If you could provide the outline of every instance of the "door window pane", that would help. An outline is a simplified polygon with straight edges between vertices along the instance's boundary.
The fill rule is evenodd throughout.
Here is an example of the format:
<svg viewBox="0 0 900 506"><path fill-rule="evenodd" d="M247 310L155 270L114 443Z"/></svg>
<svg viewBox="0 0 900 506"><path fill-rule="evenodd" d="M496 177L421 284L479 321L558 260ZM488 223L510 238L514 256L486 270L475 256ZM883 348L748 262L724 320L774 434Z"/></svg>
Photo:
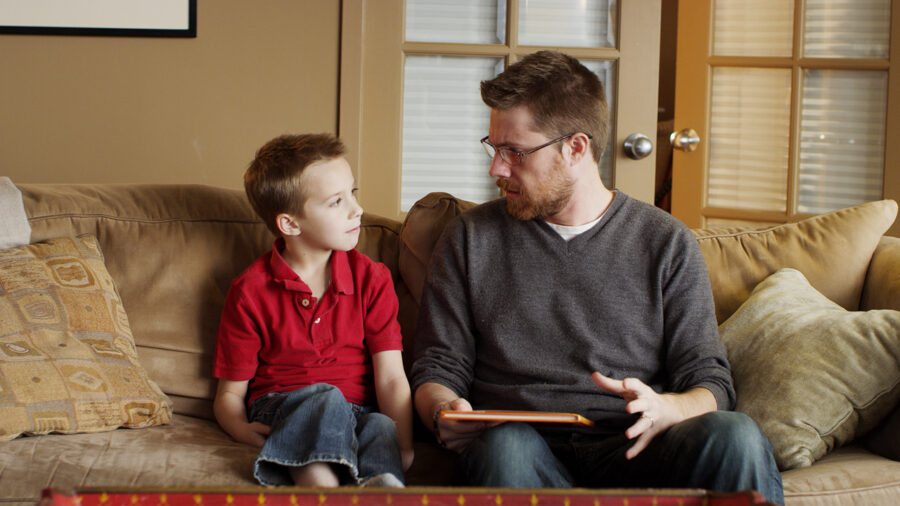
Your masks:
<svg viewBox="0 0 900 506"><path fill-rule="evenodd" d="M503 60L499 58L474 57L422 56L409 55L406 59L404 75L401 198L401 210L406 211L418 200L430 192L443 191L465 200L481 202L498 197L500 192L488 172L490 161L478 141L488 132L489 110L481 100L479 82L495 77L503 68Z"/></svg>
<svg viewBox="0 0 900 506"><path fill-rule="evenodd" d="M806 70L803 75L799 177L799 213L821 213L882 198L885 139L884 133L886 116L887 73L879 71Z"/></svg>
<svg viewBox="0 0 900 506"><path fill-rule="evenodd" d="M737 68L723 67L713 69L710 133L710 153L708 175L708 206L761 210L786 211L786 206L791 94L791 71L786 69Z"/></svg>
<svg viewBox="0 0 900 506"><path fill-rule="evenodd" d="M757 0L752 2L744 0L714 0L713 54L723 56L790 57L792 53L793 16L794 0Z"/></svg>
<svg viewBox="0 0 900 506"><path fill-rule="evenodd" d="M891 0L807 0L805 9L804 52L806 57L888 58L889 46L891 7Z"/></svg>
<svg viewBox="0 0 900 506"><path fill-rule="evenodd" d="M615 134L614 129L616 122L615 97L614 97L616 78L616 62L612 61L594 61L580 60L582 64L597 75L603 84L610 113L610 130L606 146L601 157L599 164L599 169L602 181L607 188L614 188L614 184L612 166L612 150L610 147Z"/></svg>
<svg viewBox="0 0 900 506"><path fill-rule="evenodd" d="M497 44L506 42L506 0L406 0L406 40L417 42L468 43ZM372 8L379 8L376 4Z"/></svg>
<svg viewBox="0 0 900 506"><path fill-rule="evenodd" d="M616 13L616 0L519 0L519 45L532 46L595 47L615 47L616 33L615 27Z"/></svg>

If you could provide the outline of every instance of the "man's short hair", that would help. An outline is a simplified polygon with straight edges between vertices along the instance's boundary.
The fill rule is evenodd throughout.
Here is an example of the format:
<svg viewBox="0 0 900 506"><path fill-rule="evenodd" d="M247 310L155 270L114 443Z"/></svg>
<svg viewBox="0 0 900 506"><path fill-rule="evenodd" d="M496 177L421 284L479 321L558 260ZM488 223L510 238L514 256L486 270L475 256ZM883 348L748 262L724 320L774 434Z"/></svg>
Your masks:
<svg viewBox="0 0 900 506"><path fill-rule="evenodd" d="M332 134L305 134L303 135L285 135L274 138L262 146L244 174L244 186L248 199L256 212L275 235L280 235L275 218L282 213L302 215L303 206L307 197L299 182L304 169L317 162L330 160L342 156L346 152L343 143Z"/></svg>
<svg viewBox="0 0 900 506"><path fill-rule="evenodd" d="M510 66L495 78L481 82L481 92L484 103L493 109L504 111L519 106L525 106L532 114L535 128L549 138L553 138L575 132L582 132L592 135L591 146L594 160L598 162L606 145L609 131L609 111L602 83L597 76L573 57L560 52L545 50L529 54Z"/></svg>

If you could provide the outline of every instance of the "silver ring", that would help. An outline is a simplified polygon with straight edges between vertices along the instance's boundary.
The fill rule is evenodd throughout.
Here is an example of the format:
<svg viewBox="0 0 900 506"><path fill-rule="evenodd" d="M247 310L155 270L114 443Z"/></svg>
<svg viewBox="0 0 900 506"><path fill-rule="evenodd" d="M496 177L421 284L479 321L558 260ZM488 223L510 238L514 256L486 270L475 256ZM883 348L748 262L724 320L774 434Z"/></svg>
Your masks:
<svg viewBox="0 0 900 506"><path fill-rule="evenodd" d="M655 422L654 418L651 417L646 415L642 415L641 418L645 418L649 420L650 422L650 427L652 427L653 426Z"/></svg>

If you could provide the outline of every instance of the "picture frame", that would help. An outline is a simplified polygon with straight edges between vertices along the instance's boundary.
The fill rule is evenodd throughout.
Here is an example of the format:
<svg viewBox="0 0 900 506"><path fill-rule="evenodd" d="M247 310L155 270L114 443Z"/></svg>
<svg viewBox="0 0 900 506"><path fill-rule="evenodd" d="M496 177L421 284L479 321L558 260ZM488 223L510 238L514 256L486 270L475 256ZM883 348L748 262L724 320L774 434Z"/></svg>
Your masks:
<svg viewBox="0 0 900 506"><path fill-rule="evenodd" d="M196 37L197 17L196 0L0 0L0 34L53 35L155 37Z"/></svg>

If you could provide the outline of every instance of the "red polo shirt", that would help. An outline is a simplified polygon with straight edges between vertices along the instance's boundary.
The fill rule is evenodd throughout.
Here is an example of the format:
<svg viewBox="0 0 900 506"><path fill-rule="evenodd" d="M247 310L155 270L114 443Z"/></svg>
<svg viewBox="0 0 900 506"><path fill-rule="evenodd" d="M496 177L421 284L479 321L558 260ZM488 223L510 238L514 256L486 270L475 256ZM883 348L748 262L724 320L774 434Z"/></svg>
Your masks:
<svg viewBox="0 0 900 506"><path fill-rule="evenodd" d="M332 281L320 300L312 297L310 289L287 264L279 253L283 248L283 239L278 239L270 252L260 257L232 282L226 300L218 332L213 372L217 378L238 381L250 380L248 404L269 392L285 392L318 383L327 383L338 387L348 401L363 405L376 405L371 355L382 351L402 349L401 331L397 321L398 303L389 270L355 250L333 252L331 260Z"/></svg>

